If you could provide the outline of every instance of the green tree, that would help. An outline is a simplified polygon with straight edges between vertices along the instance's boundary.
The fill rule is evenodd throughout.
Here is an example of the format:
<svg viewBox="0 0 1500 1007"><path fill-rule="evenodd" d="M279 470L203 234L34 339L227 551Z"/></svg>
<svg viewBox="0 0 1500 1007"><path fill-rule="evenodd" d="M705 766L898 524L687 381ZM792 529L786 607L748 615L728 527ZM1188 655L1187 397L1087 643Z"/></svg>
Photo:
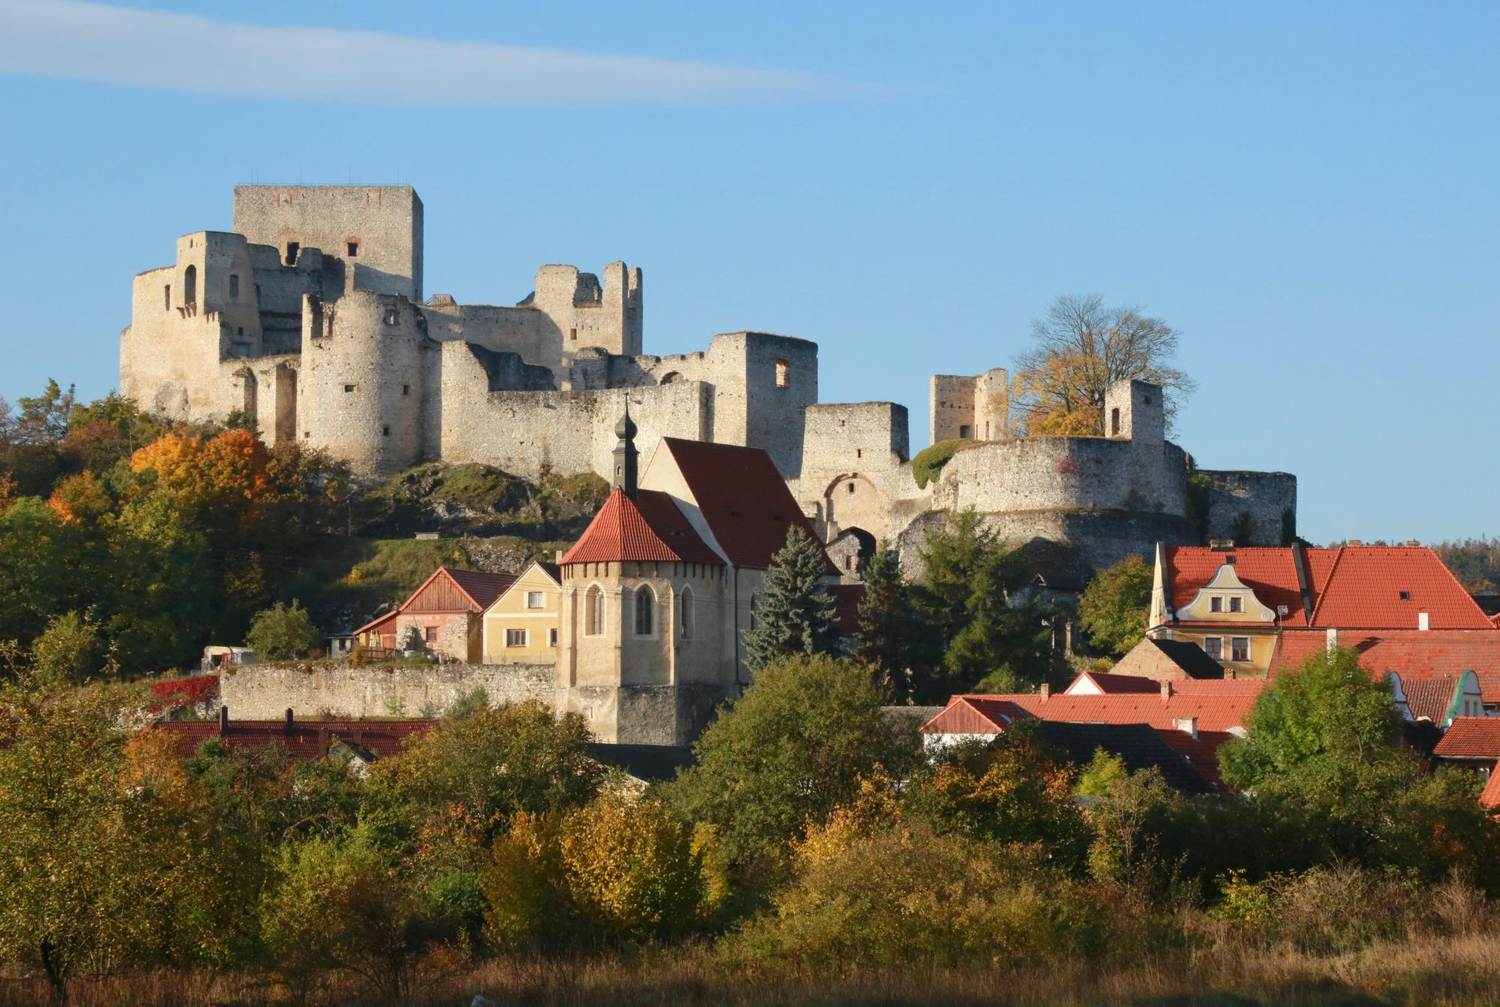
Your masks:
<svg viewBox="0 0 1500 1007"><path fill-rule="evenodd" d="M178 859L164 838L177 840L177 830L150 791L126 785L125 735L116 726L119 706L102 690L55 690L29 676L0 692L0 717L6 725L6 743L0 747L0 861L7 865L0 873L0 958L42 971L59 1002L66 999L68 983L79 974L111 971L155 959L169 944L175 892L180 881Z"/></svg>
<svg viewBox="0 0 1500 1007"><path fill-rule="evenodd" d="M745 664L753 673L779 658L796 654L829 653L834 645L835 602L819 581L831 572L824 548L799 526L792 526L788 532L786 543L773 557L765 576L764 586L753 607L753 627L744 633Z"/></svg>
<svg viewBox="0 0 1500 1007"><path fill-rule="evenodd" d="M917 630L910 589L902 576L898 553L882 545L871 559L864 572L864 593L858 608L858 626L854 656L869 666L896 702L908 700L912 694L911 668Z"/></svg>
<svg viewBox="0 0 1500 1007"><path fill-rule="evenodd" d="M82 683L101 674L107 674L116 670L111 652L101 627L91 613L73 610L50 619L46 629L32 644L32 661L39 673L70 683Z"/></svg>
<svg viewBox="0 0 1500 1007"><path fill-rule="evenodd" d="M344 837L315 837L287 844L262 904L263 938L278 970L302 999L315 976L327 969L347 970L366 979L386 996L399 998L409 990L414 956L424 947L428 933L421 902L390 853L374 840L370 829L358 828Z"/></svg>
<svg viewBox="0 0 1500 1007"><path fill-rule="evenodd" d="M896 774L916 757L916 739L903 735L882 716L883 695L861 665L824 656L796 656L766 666L742 696L704 732L695 745L696 764L665 788L670 803L684 819L713 825L730 856L744 863L762 854L777 859L810 822L818 821L857 792L861 780L883 767Z"/></svg>
<svg viewBox="0 0 1500 1007"><path fill-rule="evenodd" d="M1500 887L1500 827L1477 803L1478 782L1471 775L1443 769L1430 774L1420 757L1399 744L1402 724L1386 686L1360 667L1358 652L1344 648L1311 656L1300 668L1282 672L1258 699L1247 725L1249 736L1232 742L1220 751L1224 779L1249 792L1267 814L1295 823L1304 867L1342 859L1377 867L1404 867L1436 879L1451 870L1462 870L1492 889Z"/></svg>
<svg viewBox="0 0 1500 1007"><path fill-rule="evenodd" d="M1123 655L1143 639L1149 614L1153 577L1152 568L1140 557L1132 554L1096 574L1086 587L1080 605L1080 623L1094 646L1115 656Z"/></svg>
<svg viewBox="0 0 1500 1007"><path fill-rule="evenodd" d="M85 591L95 582L88 541L80 527L62 521L42 500L24 497L0 512L0 640L11 639L27 646L47 626L51 618L70 609L86 607Z"/></svg>
<svg viewBox="0 0 1500 1007"><path fill-rule="evenodd" d="M944 676L933 683L940 689L929 697L935 701L945 700L948 693L971 690L978 681L988 679L992 687L1008 671L1010 680L1001 691L1015 691L1024 685L1034 685L1048 677L1052 662L1050 615L1036 602L1014 600L1014 575L1007 557L996 550L987 557L976 572L963 609L966 624L949 642L943 657Z"/></svg>
<svg viewBox="0 0 1500 1007"><path fill-rule="evenodd" d="M263 610L256 615L246 636L246 644L250 649L263 656L275 659L301 658L322 642L322 636L306 611L295 599L290 607L279 602L271 608Z"/></svg>

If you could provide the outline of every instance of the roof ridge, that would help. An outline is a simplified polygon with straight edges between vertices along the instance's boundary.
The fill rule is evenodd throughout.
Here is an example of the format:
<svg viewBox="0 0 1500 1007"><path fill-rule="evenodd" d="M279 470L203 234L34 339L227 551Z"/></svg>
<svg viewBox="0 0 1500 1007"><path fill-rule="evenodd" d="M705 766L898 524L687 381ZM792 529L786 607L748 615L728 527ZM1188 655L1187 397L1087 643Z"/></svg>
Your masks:
<svg viewBox="0 0 1500 1007"><path fill-rule="evenodd" d="M1318 617L1322 610L1336 576L1341 563L1347 545L1339 545L1336 550L1333 562L1324 581L1323 588L1319 593L1315 603L1314 611L1310 614L1307 621L1309 627L1316 627Z"/></svg>

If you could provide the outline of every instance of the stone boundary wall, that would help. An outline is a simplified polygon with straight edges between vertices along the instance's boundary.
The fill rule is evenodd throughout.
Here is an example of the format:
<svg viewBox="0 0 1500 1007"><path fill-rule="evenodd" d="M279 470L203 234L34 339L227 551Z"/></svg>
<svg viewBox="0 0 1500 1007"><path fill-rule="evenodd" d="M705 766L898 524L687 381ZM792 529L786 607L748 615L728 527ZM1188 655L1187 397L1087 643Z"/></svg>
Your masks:
<svg viewBox="0 0 1500 1007"><path fill-rule="evenodd" d="M308 668L270 664L244 666L220 676L220 700L233 720L280 720L289 707L298 719L344 719L437 716L476 689L484 689L492 706L534 699L553 708L555 696L555 669L552 663L499 665L335 666Z"/></svg>

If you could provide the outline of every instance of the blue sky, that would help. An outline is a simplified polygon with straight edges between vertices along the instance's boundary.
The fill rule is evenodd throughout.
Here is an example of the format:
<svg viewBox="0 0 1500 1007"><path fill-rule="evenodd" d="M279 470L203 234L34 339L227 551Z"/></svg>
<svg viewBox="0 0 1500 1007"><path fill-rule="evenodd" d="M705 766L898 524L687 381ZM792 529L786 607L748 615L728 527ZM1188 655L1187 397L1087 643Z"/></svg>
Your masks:
<svg viewBox="0 0 1500 1007"><path fill-rule="evenodd" d="M913 448L926 444L926 376L1004 365L1025 345L1029 324L1059 292L1095 292L1164 317L1183 332L1179 362L1200 384L1180 414L1178 438L1203 466L1290 470L1299 476L1301 532L1311 539L1435 539L1491 533L1500 474L1472 452L1489 441L1500 367L1500 128L1500 4L1253 4L665 4L160 3L130 9L0 0L1 247L0 395L13 400L55 376L92 398L114 387L131 274L170 261L178 233L229 227L231 186L249 181L412 183L426 203L426 287L472 302L513 303L528 293L537 263L571 262L592 270L617 257L645 268L648 352L700 349L712 333L754 327L818 340L823 401L894 399L911 409ZM213 21L142 17L140 11L201 14Z"/></svg>

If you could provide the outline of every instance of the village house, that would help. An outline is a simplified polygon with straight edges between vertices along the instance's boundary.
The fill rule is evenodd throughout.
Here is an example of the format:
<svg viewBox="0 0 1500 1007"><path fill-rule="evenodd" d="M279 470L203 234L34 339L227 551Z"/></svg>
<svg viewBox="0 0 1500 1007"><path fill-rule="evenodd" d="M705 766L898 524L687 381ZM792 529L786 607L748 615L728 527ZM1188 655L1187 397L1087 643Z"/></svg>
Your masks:
<svg viewBox="0 0 1500 1007"><path fill-rule="evenodd" d="M422 650L442 658L471 663L480 663L483 650L483 614L516 578L512 575L463 570L441 566L400 605L356 630L354 635L367 648L388 652L409 649L412 642L419 642Z"/></svg>
<svg viewBox="0 0 1500 1007"><path fill-rule="evenodd" d="M556 564L534 561L486 608L482 615L483 637L483 662L489 664L555 661L558 649L561 588L560 571Z"/></svg>

